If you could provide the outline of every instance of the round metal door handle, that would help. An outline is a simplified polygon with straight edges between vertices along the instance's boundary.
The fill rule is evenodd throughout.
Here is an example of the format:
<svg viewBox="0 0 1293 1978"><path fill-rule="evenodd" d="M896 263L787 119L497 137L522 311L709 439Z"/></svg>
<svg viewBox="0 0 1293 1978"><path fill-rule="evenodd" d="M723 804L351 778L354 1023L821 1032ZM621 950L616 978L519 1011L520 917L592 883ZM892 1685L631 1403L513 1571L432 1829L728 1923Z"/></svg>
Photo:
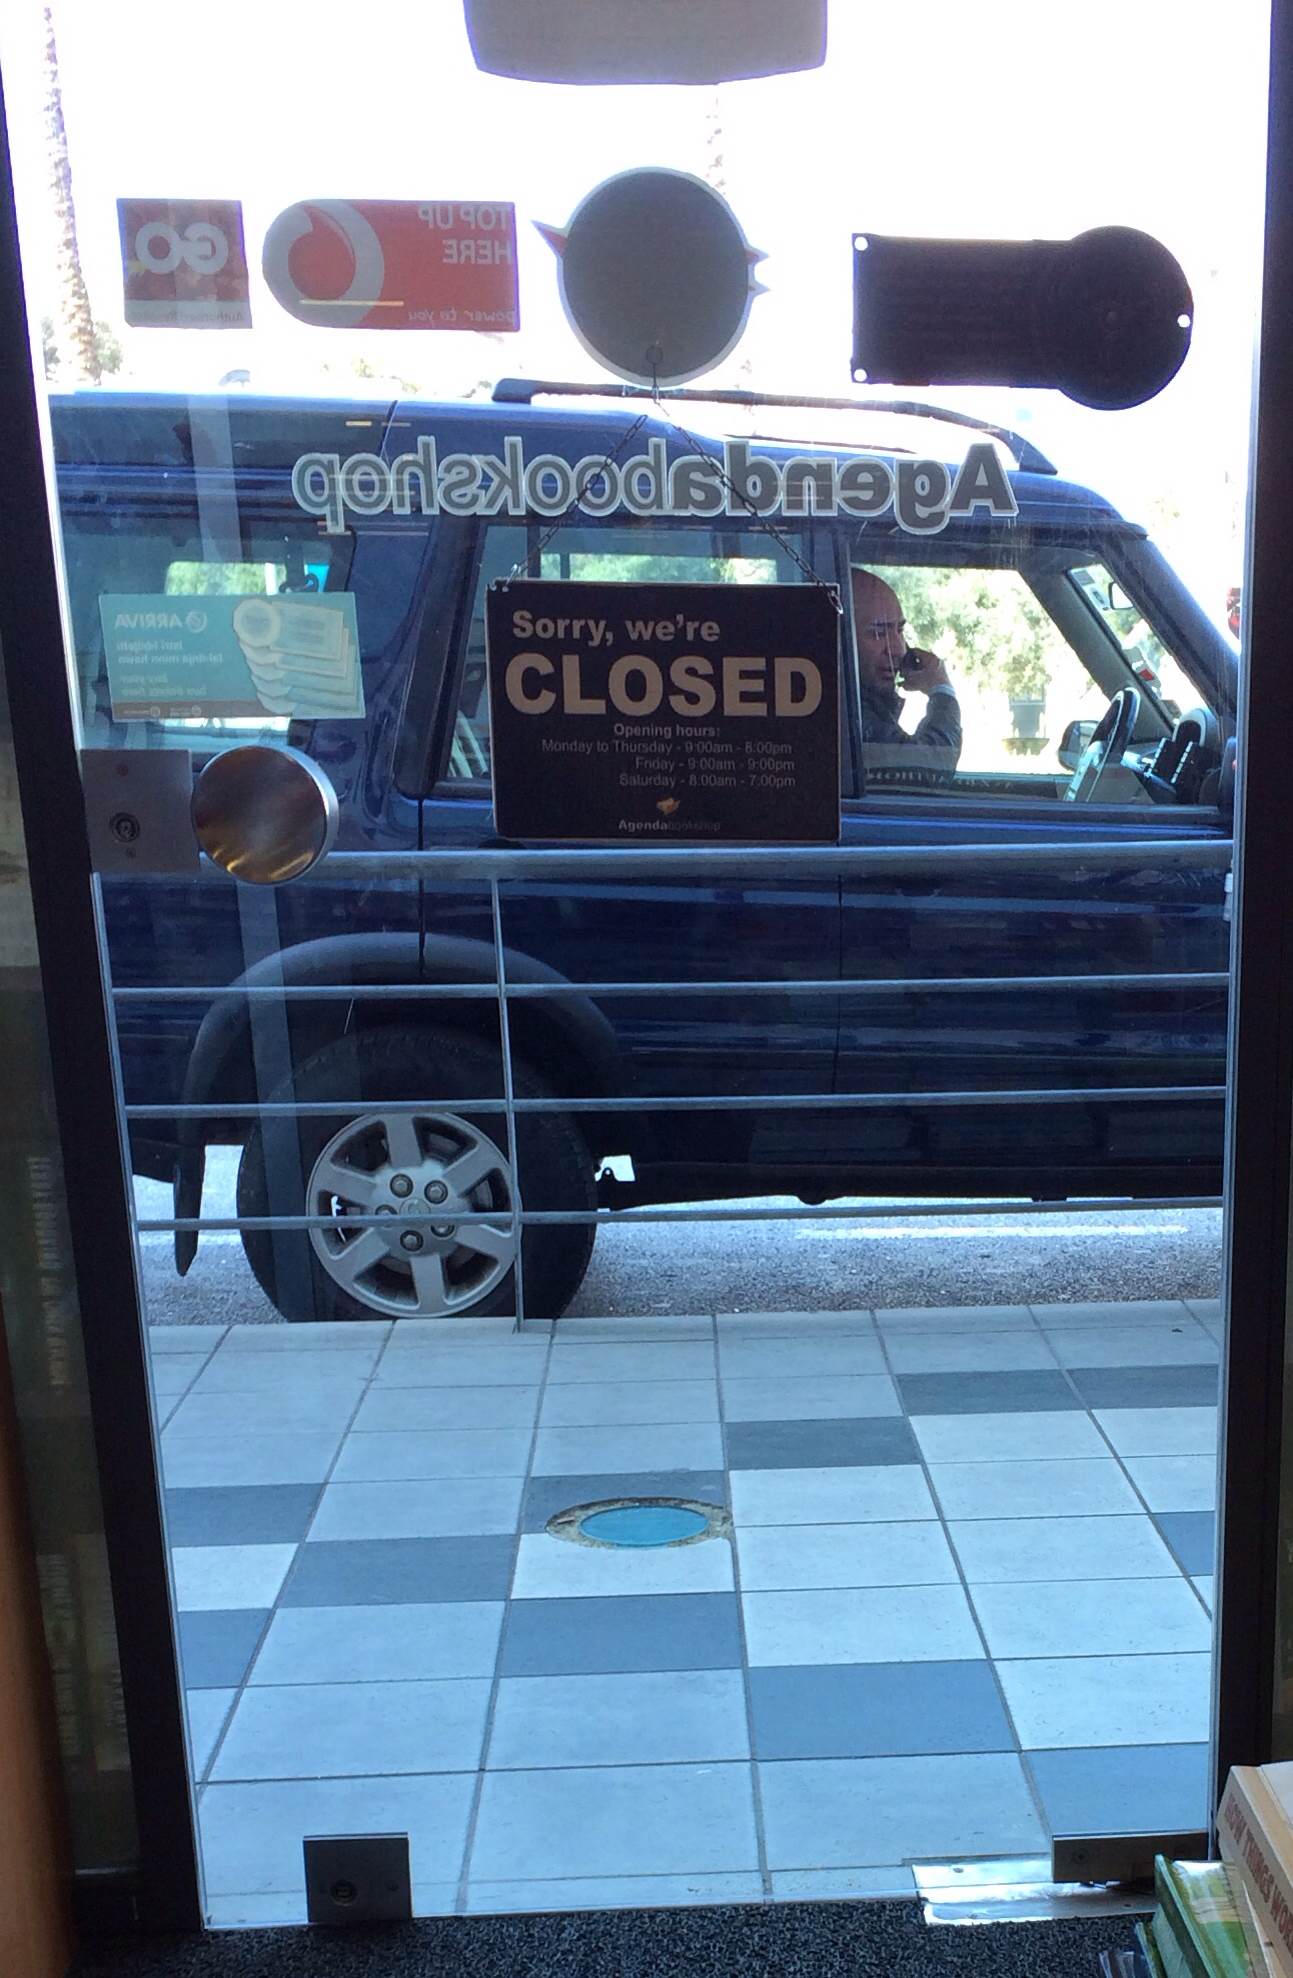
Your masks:
<svg viewBox="0 0 1293 1978"><path fill-rule="evenodd" d="M338 808L335 790L325 771L294 747L251 744L224 750L206 764L196 779L191 804L192 825L201 852L238 880L259 885L278 885L301 876L330 851L337 832Z"/></svg>

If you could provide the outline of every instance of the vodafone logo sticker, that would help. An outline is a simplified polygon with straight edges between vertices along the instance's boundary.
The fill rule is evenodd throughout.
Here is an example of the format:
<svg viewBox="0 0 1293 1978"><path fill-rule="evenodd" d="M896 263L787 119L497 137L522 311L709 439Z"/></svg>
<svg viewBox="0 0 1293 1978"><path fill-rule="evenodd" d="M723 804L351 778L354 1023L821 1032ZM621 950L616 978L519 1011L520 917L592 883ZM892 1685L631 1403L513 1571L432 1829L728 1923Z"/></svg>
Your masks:
<svg viewBox="0 0 1293 1978"><path fill-rule="evenodd" d="M265 236L262 265L266 283L278 303L298 320L327 328L488 330L513 331L519 328L515 210L511 203L314 200L296 203L277 216Z"/></svg>
<svg viewBox="0 0 1293 1978"><path fill-rule="evenodd" d="M250 327L251 317L241 204L236 201L121 199L117 203L124 283L124 314L127 325L142 327Z"/></svg>

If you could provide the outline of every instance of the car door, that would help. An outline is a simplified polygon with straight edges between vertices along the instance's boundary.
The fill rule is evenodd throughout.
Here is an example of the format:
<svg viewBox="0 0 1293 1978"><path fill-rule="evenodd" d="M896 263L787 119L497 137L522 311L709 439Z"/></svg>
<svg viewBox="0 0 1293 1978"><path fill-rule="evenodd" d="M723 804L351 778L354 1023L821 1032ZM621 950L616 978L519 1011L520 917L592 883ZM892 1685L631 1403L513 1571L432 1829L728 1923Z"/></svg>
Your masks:
<svg viewBox="0 0 1293 1978"><path fill-rule="evenodd" d="M1220 1188L1228 933L1223 902L1229 819L1219 804L1225 718L1215 640L1177 586L1158 583L1158 564L1125 528L1030 531L1024 516L1004 540L953 538L914 554L891 540L881 555L841 540L841 553L888 580L908 621L907 640L944 658L961 706L964 735L955 773L903 774L904 749L881 751L880 773L867 780L868 743L861 741L863 787L843 804L843 842L856 848L927 847L930 870L889 877L881 866L845 879L839 1091L893 1095L893 1106L836 1118L856 1184L884 1192L1027 1196L1211 1193ZM1125 756L1087 801L1066 799L1074 753L1120 687L1137 690L1140 713ZM1197 719L1207 747L1186 773L1174 756L1187 707L1212 695ZM1211 1096L1097 1097L1101 1092L1210 1086ZM994 849L1015 846L1055 852L1026 867L993 861ZM1083 845L1145 847L1144 857L1073 859ZM1029 977L1019 988L963 988L968 979ZM1208 863L1179 862L1171 847L1200 845ZM913 731L924 705L913 692L901 720ZM1145 978L1202 974L1215 980L1156 985ZM1134 601L1119 587L1114 571L1139 591Z"/></svg>
<svg viewBox="0 0 1293 1978"><path fill-rule="evenodd" d="M715 1097L713 1109L651 1113L631 1124L631 1147L604 1145L599 1153L633 1152L639 1196L731 1194L793 1184L817 1159L819 1116L795 1108L723 1109L721 1099L829 1093L835 1062L840 928L838 881L833 877L651 883L619 881L610 873L578 886L537 882L506 889L504 908L508 949L579 984L631 983L640 993L590 992L590 1000L614 1039L608 1073L636 1098ZM540 530L515 523L489 525L479 535L469 615L458 642L449 697L453 718L429 773L422 830L426 846L493 843L483 605L489 584L515 570L564 580L790 582L807 579L779 535L753 525L640 523L619 515L605 524ZM527 1040L523 1005L512 1031L540 1074L560 1092L586 1090L588 1071L531 1019ZM449 932L488 936L488 904L479 891L448 896L436 890L427 905L428 953ZM688 994L692 984L732 984L730 992ZM830 987L803 991L806 979Z"/></svg>

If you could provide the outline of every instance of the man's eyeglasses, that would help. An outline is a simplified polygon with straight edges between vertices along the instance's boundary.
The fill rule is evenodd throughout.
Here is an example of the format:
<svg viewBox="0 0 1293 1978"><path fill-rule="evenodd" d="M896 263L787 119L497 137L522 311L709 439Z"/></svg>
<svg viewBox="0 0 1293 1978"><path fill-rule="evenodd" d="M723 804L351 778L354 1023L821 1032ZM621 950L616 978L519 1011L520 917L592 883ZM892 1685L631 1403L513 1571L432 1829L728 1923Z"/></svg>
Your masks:
<svg viewBox="0 0 1293 1978"><path fill-rule="evenodd" d="M908 622L904 619L892 620L863 621L858 628L861 632L878 640L887 637L901 638L904 633Z"/></svg>

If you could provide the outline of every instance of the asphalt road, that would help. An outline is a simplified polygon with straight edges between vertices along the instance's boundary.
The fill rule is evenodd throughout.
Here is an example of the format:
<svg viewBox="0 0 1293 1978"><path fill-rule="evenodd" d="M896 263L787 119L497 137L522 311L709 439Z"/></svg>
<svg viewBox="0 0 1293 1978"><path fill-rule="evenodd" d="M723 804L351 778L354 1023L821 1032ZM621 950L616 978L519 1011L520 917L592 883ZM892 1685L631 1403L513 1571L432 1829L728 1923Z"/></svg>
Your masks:
<svg viewBox="0 0 1293 1978"><path fill-rule="evenodd" d="M587 1277L571 1311L583 1315L830 1310L858 1308L1217 1296L1220 1288L1220 1210L1086 1211L1070 1208L1051 1214L902 1216L863 1220L820 1219L791 1201L765 1204L711 1204L716 1217L726 1208L759 1206L794 1209L788 1220L617 1225L600 1229ZM140 1238L147 1314L150 1323L270 1323L277 1317L247 1270L237 1234L204 1235L188 1278L175 1275L170 1235L144 1233ZM220 1149L210 1158L204 1214L232 1215L234 1157ZM136 1194L141 1218L170 1215L169 1189L139 1182Z"/></svg>

